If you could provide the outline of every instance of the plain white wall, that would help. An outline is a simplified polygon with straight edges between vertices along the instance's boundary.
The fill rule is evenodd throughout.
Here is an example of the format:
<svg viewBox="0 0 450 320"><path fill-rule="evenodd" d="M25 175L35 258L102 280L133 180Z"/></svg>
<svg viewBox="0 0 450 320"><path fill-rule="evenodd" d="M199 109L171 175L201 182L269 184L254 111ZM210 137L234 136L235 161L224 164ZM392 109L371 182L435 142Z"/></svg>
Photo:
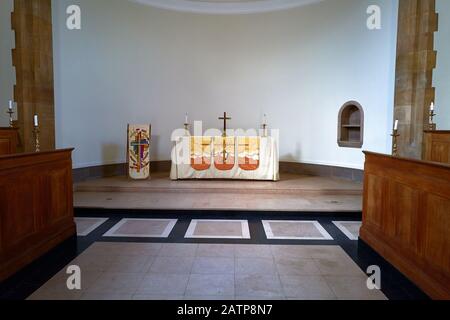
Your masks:
<svg viewBox="0 0 450 320"><path fill-rule="evenodd" d="M11 28L11 21L10 16L13 9L13 0L1 0L0 3L0 127L9 126L9 116L6 112L8 107L9 100L13 100L13 88L15 81L15 71L12 65L12 61L11 50L14 45L14 34ZM16 118L17 114L13 117Z"/></svg>
<svg viewBox="0 0 450 320"><path fill-rule="evenodd" d="M437 112L436 122L438 129L446 130L450 130L450 0L436 0L436 8L439 15L439 30L435 36L435 48L438 54L437 59L437 66L434 72L433 80L436 91L436 114Z"/></svg>
<svg viewBox="0 0 450 320"><path fill-rule="evenodd" d="M337 118L340 107L348 100L358 100L365 109L365 150L389 152L394 90L398 0L330 0L286 11L245 15L206 15L158 9L122 0L55 0L53 4L57 147L75 147L74 167L125 162L126 123L152 123L153 129L152 160L169 160L172 145L170 138L172 130L182 127L186 111L194 120L203 120L205 127L220 128L221 124L217 119L225 110L234 118L229 124L234 128L257 128L261 123L263 114L267 112L271 128L280 128L281 160L362 168L364 159L361 149L339 148L337 144ZM65 28L66 7L78 3L82 10L82 30L70 31ZM373 3L382 7L382 30L369 31L366 26L366 8Z"/></svg>

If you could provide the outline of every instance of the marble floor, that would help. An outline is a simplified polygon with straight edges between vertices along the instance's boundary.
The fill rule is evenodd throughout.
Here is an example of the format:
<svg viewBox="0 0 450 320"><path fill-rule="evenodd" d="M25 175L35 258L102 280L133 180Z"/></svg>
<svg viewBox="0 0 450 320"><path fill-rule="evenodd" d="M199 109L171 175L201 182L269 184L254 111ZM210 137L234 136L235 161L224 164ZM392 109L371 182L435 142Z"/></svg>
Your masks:
<svg viewBox="0 0 450 320"><path fill-rule="evenodd" d="M362 184L342 179L284 174L279 182L252 181L171 181L167 173L156 173L149 181L132 181L124 177L117 177L97 179L75 184L74 205L80 208L137 209L192 210L264 211L343 212L360 212L362 208Z"/></svg>
<svg viewBox="0 0 450 320"><path fill-rule="evenodd" d="M334 300L338 299L385 300L386 296L380 290L369 290L366 285L367 277L351 258L338 246L276 245L214 244L144 243L120 243L96 242L69 264L81 267L81 290L68 291L66 283L68 277L65 267L39 289L30 296L29 300L58 300L62 299L107 300L229 300L282 300L286 299L299 300Z"/></svg>
<svg viewBox="0 0 450 320"><path fill-rule="evenodd" d="M78 237L69 239L15 276L0 284L0 300L178 300L351 300L425 300L429 298L380 256L357 239L361 223L359 214L324 214L298 213L197 212L113 211L76 209L76 220ZM367 286L368 275L364 272L374 266L379 266L382 290L369 290ZM81 290L69 290L67 285L76 283L69 273L79 268Z"/></svg>

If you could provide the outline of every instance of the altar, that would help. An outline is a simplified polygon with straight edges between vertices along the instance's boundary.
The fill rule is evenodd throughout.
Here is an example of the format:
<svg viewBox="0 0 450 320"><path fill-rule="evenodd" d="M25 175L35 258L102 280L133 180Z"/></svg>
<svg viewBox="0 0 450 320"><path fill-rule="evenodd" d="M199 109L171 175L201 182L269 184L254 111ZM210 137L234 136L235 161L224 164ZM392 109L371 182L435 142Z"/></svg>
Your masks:
<svg viewBox="0 0 450 320"><path fill-rule="evenodd" d="M176 139L172 157L171 180L196 179L223 179L246 180L256 180L279 181L279 159L277 142L275 138L268 136L239 137L229 136L210 137L208 136L183 136Z"/></svg>

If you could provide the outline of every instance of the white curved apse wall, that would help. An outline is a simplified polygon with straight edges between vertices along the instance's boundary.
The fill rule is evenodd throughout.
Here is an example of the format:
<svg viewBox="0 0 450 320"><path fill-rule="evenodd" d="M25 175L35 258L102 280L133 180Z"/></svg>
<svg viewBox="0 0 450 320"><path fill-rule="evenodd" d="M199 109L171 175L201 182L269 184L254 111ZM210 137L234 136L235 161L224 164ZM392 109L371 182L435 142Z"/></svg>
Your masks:
<svg viewBox="0 0 450 320"><path fill-rule="evenodd" d="M362 168L364 157L360 149L339 148L337 144L337 116L340 108L347 100L357 100L364 106L366 115L364 149L389 153L394 89L396 37L398 1L389 0L375 1L382 8L382 30L369 31L366 26L366 10L374 1L363 0L331 0L289 10L247 15L213 15L186 13L154 8L123 0L77 0L82 10L82 30L70 31L65 28L66 10L73 0L53 0L56 114L58 147L75 147L74 166L79 167L125 162L127 123L153 123L153 143L151 156L153 160L169 160L172 146L170 136L173 129L181 127L187 111L193 119L204 121L205 127L221 127L217 117L227 110L233 118L231 126L235 128L256 128L261 124L263 114L267 113L272 127L280 129L280 144L281 160Z"/></svg>

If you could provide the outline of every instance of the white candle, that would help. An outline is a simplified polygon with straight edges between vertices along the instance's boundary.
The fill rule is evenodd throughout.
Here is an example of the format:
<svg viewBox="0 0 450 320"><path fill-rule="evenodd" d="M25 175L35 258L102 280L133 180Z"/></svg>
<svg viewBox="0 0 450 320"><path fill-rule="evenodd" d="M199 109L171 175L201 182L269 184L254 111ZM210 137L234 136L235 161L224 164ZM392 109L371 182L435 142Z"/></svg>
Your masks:
<svg viewBox="0 0 450 320"><path fill-rule="evenodd" d="M398 128L399 120L395 120L394 130L398 130Z"/></svg>
<svg viewBox="0 0 450 320"><path fill-rule="evenodd" d="M9 110L12 111L13 107L13 102L11 99L9 102Z"/></svg>
<svg viewBox="0 0 450 320"><path fill-rule="evenodd" d="M34 126L37 127L39 126L38 115L34 115Z"/></svg>
<svg viewBox="0 0 450 320"><path fill-rule="evenodd" d="M185 118L185 124L188 124L188 119L189 121L188 117L188 113L186 113Z"/></svg>
<svg viewBox="0 0 450 320"><path fill-rule="evenodd" d="M264 125L267 125L267 116L268 115L264 114Z"/></svg>
<svg viewBox="0 0 450 320"><path fill-rule="evenodd" d="M430 106L430 111L434 111L435 108L434 103L433 101Z"/></svg>

